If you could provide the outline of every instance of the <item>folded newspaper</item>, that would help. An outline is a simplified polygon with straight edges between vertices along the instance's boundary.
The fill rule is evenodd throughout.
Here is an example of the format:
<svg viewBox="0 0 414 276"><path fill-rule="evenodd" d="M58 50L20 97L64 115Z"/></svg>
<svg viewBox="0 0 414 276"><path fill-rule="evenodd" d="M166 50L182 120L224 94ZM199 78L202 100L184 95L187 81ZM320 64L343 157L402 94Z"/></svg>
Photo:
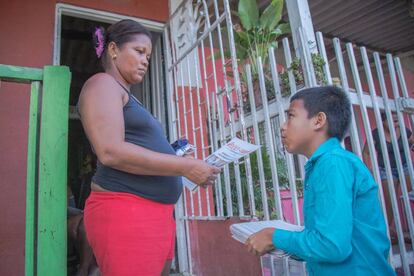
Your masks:
<svg viewBox="0 0 414 276"><path fill-rule="evenodd" d="M251 235L260 231L266 228L273 228L291 231L298 232L302 231L305 227L285 222L281 220L273 220L269 221L258 221L241 223L237 223L230 226L230 230L234 239L244 244ZM282 257L290 255L283 250L277 249L269 253L277 257Z"/></svg>
<svg viewBox="0 0 414 276"><path fill-rule="evenodd" d="M209 164L220 168L232 162L234 162L256 150L260 148L260 146L249 143L238 138L232 138L229 142L219 149L207 157L205 161ZM183 176L183 185L192 191L194 191L198 186Z"/></svg>

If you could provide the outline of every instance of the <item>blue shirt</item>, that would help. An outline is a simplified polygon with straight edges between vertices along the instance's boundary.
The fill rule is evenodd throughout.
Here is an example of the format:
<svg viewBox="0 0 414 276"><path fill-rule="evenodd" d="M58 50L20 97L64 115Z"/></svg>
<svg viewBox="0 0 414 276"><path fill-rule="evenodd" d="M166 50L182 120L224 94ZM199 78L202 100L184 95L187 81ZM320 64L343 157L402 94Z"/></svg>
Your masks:
<svg viewBox="0 0 414 276"><path fill-rule="evenodd" d="M361 161L357 156L343 149L337 138L330 138L317 149L305 165L304 206L305 229L300 232L294 232L277 229L273 235L273 243L275 247L286 251L306 261L309 275L325 276L358 275L396 275L387 261L390 245L386 232L386 227L378 195L378 187L366 166Z"/></svg>

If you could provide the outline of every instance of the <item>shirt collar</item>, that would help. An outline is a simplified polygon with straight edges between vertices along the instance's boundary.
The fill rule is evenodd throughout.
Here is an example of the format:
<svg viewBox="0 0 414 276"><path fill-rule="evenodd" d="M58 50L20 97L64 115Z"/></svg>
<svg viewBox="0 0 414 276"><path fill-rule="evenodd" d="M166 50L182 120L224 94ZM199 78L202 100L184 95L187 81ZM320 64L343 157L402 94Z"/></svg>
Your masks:
<svg viewBox="0 0 414 276"><path fill-rule="evenodd" d="M314 153L310 157L305 165L305 170L307 171L312 168L312 167L317 160L324 154L336 148L341 147L339 140L336 138L332 137L327 140L320 145Z"/></svg>

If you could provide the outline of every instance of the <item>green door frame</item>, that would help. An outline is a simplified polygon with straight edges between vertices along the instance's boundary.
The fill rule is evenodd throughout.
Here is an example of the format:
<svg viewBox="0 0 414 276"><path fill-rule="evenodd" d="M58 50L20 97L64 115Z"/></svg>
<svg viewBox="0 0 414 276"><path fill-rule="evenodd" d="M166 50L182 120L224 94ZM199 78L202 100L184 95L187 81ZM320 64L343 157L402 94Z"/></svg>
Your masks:
<svg viewBox="0 0 414 276"><path fill-rule="evenodd" d="M26 226L25 249L25 276L67 275L67 269L67 165L69 96L71 75L68 66L46 66L42 69L12 66L0 64L0 81L20 83L27 83L31 85L29 120L27 164L26 199Z"/></svg>

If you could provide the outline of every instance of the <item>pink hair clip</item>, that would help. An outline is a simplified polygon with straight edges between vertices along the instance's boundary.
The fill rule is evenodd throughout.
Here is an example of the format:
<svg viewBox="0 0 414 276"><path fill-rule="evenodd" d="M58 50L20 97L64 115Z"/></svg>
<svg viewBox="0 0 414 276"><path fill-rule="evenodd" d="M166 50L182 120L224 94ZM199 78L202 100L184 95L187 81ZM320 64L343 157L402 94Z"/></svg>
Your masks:
<svg viewBox="0 0 414 276"><path fill-rule="evenodd" d="M95 36L97 40L95 48L97 57L99 58L101 57L104 50L104 39L102 31L102 29L98 27L95 30Z"/></svg>

